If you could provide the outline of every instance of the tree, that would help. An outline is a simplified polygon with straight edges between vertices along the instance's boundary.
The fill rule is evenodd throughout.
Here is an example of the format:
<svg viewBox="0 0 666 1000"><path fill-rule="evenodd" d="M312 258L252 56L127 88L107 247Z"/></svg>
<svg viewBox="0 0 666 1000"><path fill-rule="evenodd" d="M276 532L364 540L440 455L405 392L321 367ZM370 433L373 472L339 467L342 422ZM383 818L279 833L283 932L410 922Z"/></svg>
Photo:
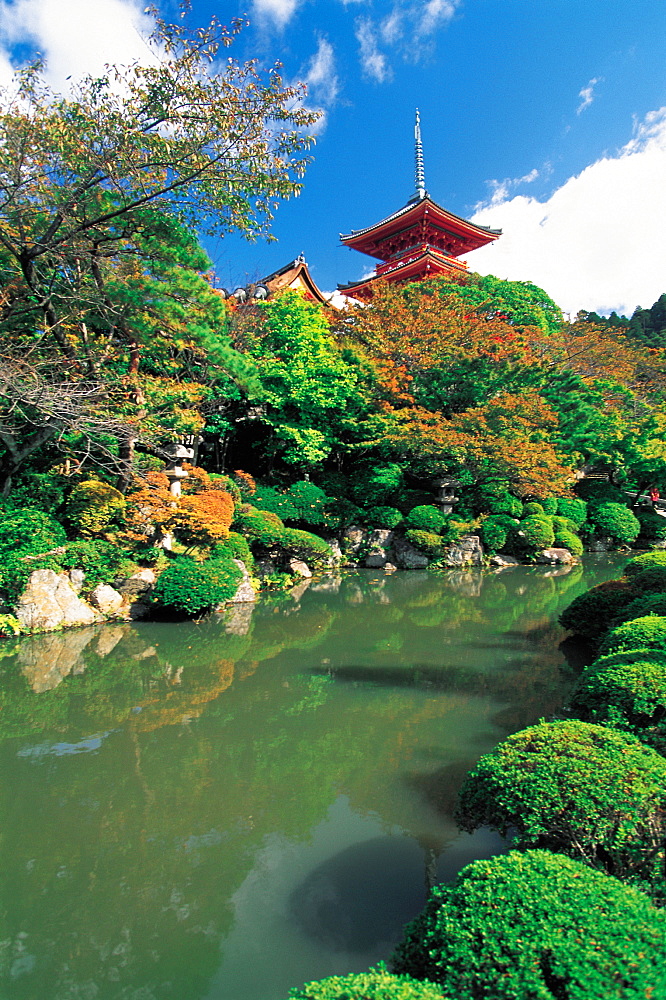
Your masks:
<svg viewBox="0 0 666 1000"><path fill-rule="evenodd" d="M39 63L18 73L15 91L0 95L0 296L1 348L13 359L60 364L60 375L52 374L52 384L81 381L96 384L98 409L103 400L125 429L119 457L131 459L131 442L141 435L166 439L201 428L202 376L211 367L236 378L247 378L248 368L229 346L224 303L206 276L209 264L190 228L195 224L212 232L238 230L251 238L266 234L278 199L298 193L309 139L305 132L317 117L300 107L300 90L283 86L276 68L262 75L253 63L216 60L240 28L240 21L225 29L216 20L190 37L185 28L158 20L147 63L111 68L105 78L84 78L67 98L53 94L44 86ZM38 424L29 424L29 438L63 439ZM8 463L16 467L26 459L25 449L14 450L5 442ZM8 395L6 407L16 416L16 396ZM11 433L21 437L21 422L11 426Z"/></svg>
<svg viewBox="0 0 666 1000"><path fill-rule="evenodd" d="M474 862L462 871L451 886L435 886L422 913L408 926L393 958L393 971L438 983L446 995L462 1000L514 1000L518 997L547 1000L642 1000L646 997L661 997L666 990L666 968L662 959L666 915L651 904L644 894L602 873L587 869L578 862L539 849Z"/></svg>

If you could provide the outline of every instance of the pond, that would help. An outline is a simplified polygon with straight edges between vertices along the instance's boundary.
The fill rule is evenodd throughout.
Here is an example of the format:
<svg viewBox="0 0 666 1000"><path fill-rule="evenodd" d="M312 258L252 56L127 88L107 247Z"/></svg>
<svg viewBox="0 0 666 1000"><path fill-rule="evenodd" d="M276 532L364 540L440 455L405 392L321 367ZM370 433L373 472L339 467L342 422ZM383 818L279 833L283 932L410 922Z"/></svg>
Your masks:
<svg viewBox="0 0 666 1000"><path fill-rule="evenodd" d="M20 1000L280 1000L305 980L363 969L389 955L403 924L420 910L432 880L448 880L468 861L503 850L502 841L487 831L461 836L452 818L459 784L470 765L505 736L559 709L575 678L559 645L565 637L556 616L580 591L619 574L622 558L592 557L572 569L514 567L495 574L375 573L323 580L198 623L115 624L6 642L0 648L0 769L1 795L0 997Z"/></svg>

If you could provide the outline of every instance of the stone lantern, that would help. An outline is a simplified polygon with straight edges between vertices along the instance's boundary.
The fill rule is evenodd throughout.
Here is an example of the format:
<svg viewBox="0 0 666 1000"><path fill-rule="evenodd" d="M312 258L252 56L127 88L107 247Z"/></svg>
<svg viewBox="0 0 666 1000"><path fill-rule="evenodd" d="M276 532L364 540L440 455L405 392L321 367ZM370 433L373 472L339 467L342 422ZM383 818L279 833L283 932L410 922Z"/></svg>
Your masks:
<svg viewBox="0 0 666 1000"><path fill-rule="evenodd" d="M170 446L166 453L167 459L167 464L163 471L169 480L171 496L178 497L181 495L181 483L183 479L188 477L189 473L182 468L184 461L191 461L194 456L194 449L179 443Z"/></svg>
<svg viewBox="0 0 666 1000"><path fill-rule="evenodd" d="M433 484L436 490L436 506L438 506L442 514L448 515L452 513L454 504L459 503L459 498L456 494L456 490L460 487L460 482L452 477L443 476L433 480Z"/></svg>

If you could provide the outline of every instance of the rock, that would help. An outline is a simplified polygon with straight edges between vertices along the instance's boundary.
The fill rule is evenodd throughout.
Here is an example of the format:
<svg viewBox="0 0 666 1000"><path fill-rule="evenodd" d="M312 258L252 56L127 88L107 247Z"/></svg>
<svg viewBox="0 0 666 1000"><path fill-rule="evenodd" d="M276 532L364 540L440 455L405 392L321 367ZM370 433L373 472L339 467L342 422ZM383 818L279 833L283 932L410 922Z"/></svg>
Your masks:
<svg viewBox="0 0 666 1000"><path fill-rule="evenodd" d="M43 636L37 636L24 639L19 648L17 660L34 693L41 693L54 688L71 672L82 673L86 665L82 657L83 651L98 633L97 629L87 628L65 636L59 633Z"/></svg>
<svg viewBox="0 0 666 1000"><path fill-rule="evenodd" d="M422 569L427 568L429 561L428 557L414 547L402 537L396 535L393 546L395 564L401 569Z"/></svg>
<svg viewBox="0 0 666 1000"><path fill-rule="evenodd" d="M255 567L260 578L264 578L273 575L277 570L277 566L275 560L270 558L255 561Z"/></svg>
<svg viewBox="0 0 666 1000"><path fill-rule="evenodd" d="M72 588L77 595L81 592L85 578L85 572L79 568L70 569L69 578Z"/></svg>
<svg viewBox="0 0 666 1000"><path fill-rule="evenodd" d="M109 585L105 584L98 584L91 593L90 598L90 603L104 615L112 615L118 612L123 607L124 601L123 597L119 592Z"/></svg>
<svg viewBox="0 0 666 1000"><path fill-rule="evenodd" d="M388 573L392 573L397 571L397 567L392 563L390 562L386 562L383 568L384 568L385 572Z"/></svg>
<svg viewBox="0 0 666 1000"><path fill-rule="evenodd" d="M251 625L251 621L254 610L254 604L248 602L229 606L219 613L219 619L223 626L225 633L238 636L244 636L249 632Z"/></svg>
<svg viewBox="0 0 666 1000"><path fill-rule="evenodd" d="M561 565L566 565L573 562L574 558L571 552L564 548L547 548L538 554L535 561L540 564Z"/></svg>
<svg viewBox="0 0 666 1000"><path fill-rule="evenodd" d="M342 541L342 551L347 555L357 555L364 543L365 539L365 533L363 529L355 526L351 526L344 530Z"/></svg>
<svg viewBox="0 0 666 1000"><path fill-rule="evenodd" d="M294 558L288 560L287 567L292 574L302 577L304 579L310 579L313 575L311 570L304 561Z"/></svg>
<svg viewBox="0 0 666 1000"><path fill-rule="evenodd" d="M367 568L384 568L388 560L388 558L385 550L377 550L368 554L364 560L363 565Z"/></svg>
<svg viewBox="0 0 666 1000"><path fill-rule="evenodd" d="M258 597L252 584L250 575L244 562L234 558L234 563L241 571L243 575L235 594L227 603L233 604L254 603Z"/></svg>
<svg viewBox="0 0 666 1000"><path fill-rule="evenodd" d="M452 567L469 566L480 566L483 562L483 549L481 545L479 537L474 535L462 536L457 542L447 547L440 561L447 565Z"/></svg>
<svg viewBox="0 0 666 1000"><path fill-rule="evenodd" d="M329 567L337 566L342 561L343 555L340 543L337 538L324 538L331 550L331 555L329 558L328 563Z"/></svg>
<svg viewBox="0 0 666 1000"><path fill-rule="evenodd" d="M23 627L31 631L50 630L64 627L94 624L102 619L89 605L79 598L73 589L67 576L60 576L50 569L34 570L29 579L25 590L19 599L14 609L14 614Z"/></svg>
<svg viewBox="0 0 666 1000"><path fill-rule="evenodd" d="M155 571L149 568L143 568L127 578L119 579L114 581L114 587L122 596L127 597L143 594L152 589L156 581L157 577Z"/></svg>
<svg viewBox="0 0 666 1000"><path fill-rule="evenodd" d="M490 557L489 562L490 566L501 567L515 566L520 565L519 560L509 555L505 555L500 553L501 554L495 554Z"/></svg>
<svg viewBox="0 0 666 1000"><path fill-rule="evenodd" d="M386 529L372 529L368 534L367 539L370 549L364 561L365 568L383 568L388 561L390 550L394 537L393 531Z"/></svg>

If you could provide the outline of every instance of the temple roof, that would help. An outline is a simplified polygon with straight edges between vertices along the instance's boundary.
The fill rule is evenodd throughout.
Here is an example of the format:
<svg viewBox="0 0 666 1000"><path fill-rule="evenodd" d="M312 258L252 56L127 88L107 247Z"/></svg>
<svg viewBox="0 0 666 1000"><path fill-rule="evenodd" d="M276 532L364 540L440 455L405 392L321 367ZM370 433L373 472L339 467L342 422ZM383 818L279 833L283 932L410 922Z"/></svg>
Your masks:
<svg viewBox="0 0 666 1000"><path fill-rule="evenodd" d="M268 290L269 294L274 294L284 289L289 288L302 291L310 295L317 301L325 305L329 305L328 300L315 283L311 275L306 260L302 254L288 264L262 279L260 284L265 285Z"/></svg>
<svg viewBox="0 0 666 1000"><path fill-rule="evenodd" d="M492 241L501 235L501 231L478 225L447 211L424 192L423 196L410 202L379 222L360 230L354 230L349 234L340 234L340 239L344 245L385 261L390 255L386 250L385 244L391 237L413 229L417 235L420 228L426 224L440 231L443 238L450 237L457 241L460 245L455 255L468 252Z"/></svg>

